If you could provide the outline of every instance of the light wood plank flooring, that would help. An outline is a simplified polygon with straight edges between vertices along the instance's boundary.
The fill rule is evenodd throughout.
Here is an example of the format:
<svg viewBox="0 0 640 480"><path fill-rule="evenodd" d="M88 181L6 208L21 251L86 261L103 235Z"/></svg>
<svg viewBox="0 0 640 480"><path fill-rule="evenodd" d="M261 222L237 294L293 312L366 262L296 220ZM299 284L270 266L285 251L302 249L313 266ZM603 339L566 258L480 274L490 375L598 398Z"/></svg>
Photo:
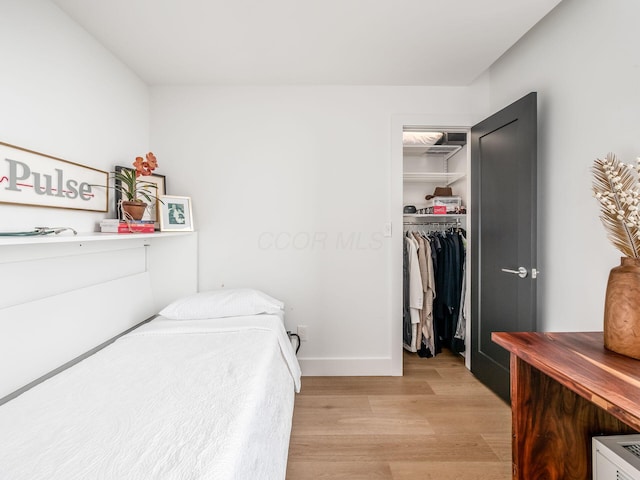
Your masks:
<svg viewBox="0 0 640 480"><path fill-rule="evenodd" d="M286 480L329 479L370 480L380 479L405 480L511 480L511 412L508 406L472 376L460 356L445 352L429 360L404 352L404 377L303 377L301 392L296 398Z"/></svg>

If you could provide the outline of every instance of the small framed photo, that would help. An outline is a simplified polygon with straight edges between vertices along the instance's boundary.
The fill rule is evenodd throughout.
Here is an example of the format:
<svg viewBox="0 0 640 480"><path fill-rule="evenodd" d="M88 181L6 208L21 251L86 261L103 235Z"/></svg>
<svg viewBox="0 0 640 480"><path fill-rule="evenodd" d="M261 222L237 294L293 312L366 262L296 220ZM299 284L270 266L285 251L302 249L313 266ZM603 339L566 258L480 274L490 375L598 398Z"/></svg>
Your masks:
<svg viewBox="0 0 640 480"><path fill-rule="evenodd" d="M165 195L159 198L163 201L160 205L160 231L193 231L193 221L191 201L191 197L181 196Z"/></svg>

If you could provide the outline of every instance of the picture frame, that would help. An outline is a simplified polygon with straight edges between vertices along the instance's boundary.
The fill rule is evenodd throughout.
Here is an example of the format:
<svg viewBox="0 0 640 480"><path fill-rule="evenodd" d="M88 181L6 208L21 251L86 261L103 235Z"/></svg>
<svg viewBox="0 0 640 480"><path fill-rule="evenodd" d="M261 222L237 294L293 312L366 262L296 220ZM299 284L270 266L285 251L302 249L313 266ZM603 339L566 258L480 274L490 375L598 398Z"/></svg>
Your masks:
<svg viewBox="0 0 640 480"><path fill-rule="evenodd" d="M0 203L101 212L107 212L109 203L108 187L109 173L104 171L6 143L0 142L0 199Z"/></svg>
<svg viewBox="0 0 640 480"><path fill-rule="evenodd" d="M160 174L152 173L151 175L138 177L138 180L150 183L155 185L155 187L151 186L149 188L151 192L157 199L166 194L166 176ZM156 231L160 229L160 203L158 199L153 205L148 205L142 218L142 221L148 221L153 220ZM115 182L115 201L117 213L117 218L122 220L122 212L117 207L122 199L122 194L120 190L120 181L116 179ZM133 170L132 168L120 166L115 166L115 172L119 173L125 170Z"/></svg>
<svg viewBox="0 0 640 480"><path fill-rule="evenodd" d="M160 205L160 231L169 232L183 231L181 232L193 231L193 219L191 197L184 196L165 195L161 197L162 202Z"/></svg>

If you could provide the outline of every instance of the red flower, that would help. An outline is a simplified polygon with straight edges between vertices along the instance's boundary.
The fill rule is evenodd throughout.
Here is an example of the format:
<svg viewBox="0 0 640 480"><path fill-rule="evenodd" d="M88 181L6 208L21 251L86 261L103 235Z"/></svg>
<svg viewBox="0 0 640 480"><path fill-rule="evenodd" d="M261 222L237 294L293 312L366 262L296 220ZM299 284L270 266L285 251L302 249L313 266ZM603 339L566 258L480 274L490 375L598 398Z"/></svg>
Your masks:
<svg viewBox="0 0 640 480"><path fill-rule="evenodd" d="M148 166L149 171L152 171L156 169L158 165L157 164L157 160L155 156L152 152L148 152L150 153L147 153L146 158Z"/></svg>
<svg viewBox="0 0 640 480"><path fill-rule="evenodd" d="M136 177L143 175L145 175L145 170L144 161L142 157L136 157L135 161L133 163L134 166L136 171Z"/></svg>
<svg viewBox="0 0 640 480"><path fill-rule="evenodd" d="M146 160L141 157L137 157L133 163L136 171L136 177L142 176L146 176L151 175L152 171L157 168L157 160L155 156L152 152L146 153Z"/></svg>

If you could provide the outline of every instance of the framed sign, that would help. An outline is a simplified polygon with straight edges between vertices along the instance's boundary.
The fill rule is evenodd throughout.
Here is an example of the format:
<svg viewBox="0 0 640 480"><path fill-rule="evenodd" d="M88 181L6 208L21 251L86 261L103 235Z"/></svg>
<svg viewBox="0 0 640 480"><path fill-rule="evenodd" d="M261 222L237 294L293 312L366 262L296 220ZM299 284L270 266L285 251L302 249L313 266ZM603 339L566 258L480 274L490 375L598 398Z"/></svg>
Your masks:
<svg viewBox="0 0 640 480"><path fill-rule="evenodd" d="M156 197L156 201L147 207L142 218L143 221L153 220L156 229L160 229L160 205L159 198L166 194L166 176L153 173L151 175L138 177L138 181L153 184L144 189L154 197ZM122 213L118 207L119 202L122 198L122 194L120 190L120 183L116 178L115 198L117 214L119 219L122 219ZM114 167L117 174L123 170L134 170L127 167L119 166Z"/></svg>
<svg viewBox="0 0 640 480"><path fill-rule="evenodd" d="M166 195L161 197L162 202L160 205L161 216L160 214L160 231L193 231L193 221L191 203L191 198L182 196L168 196Z"/></svg>
<svg viewBox="0 0 640 480"><path fill-rule="evenodd" d="M108 172L92 168L12 145L0 142L0 203L4 203L103 212L108 212Z"/></svg>

